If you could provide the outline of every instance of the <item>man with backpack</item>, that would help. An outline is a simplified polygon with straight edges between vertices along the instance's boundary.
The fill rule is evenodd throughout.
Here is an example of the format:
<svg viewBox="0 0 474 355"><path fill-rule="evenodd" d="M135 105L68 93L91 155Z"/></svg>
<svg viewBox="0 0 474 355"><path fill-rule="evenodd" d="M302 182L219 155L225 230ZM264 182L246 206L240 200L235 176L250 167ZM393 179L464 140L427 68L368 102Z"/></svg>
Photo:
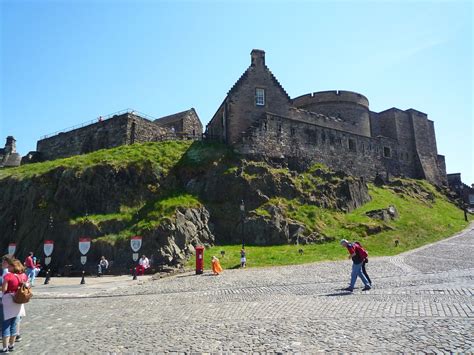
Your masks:
<svg viewBox="0 0 474 355"><path fill-rule="evenodd" d="M362 291L366 291L371 289L371 285L364 274L362 269L364 262L367 258L368 254L362 246L357 242L351 243L345 239L341 239L340 244L344 247L346 247L348 251L353 262L351 276L350 286L343 290L351 292L355 289L354 288L356 282L357 276L361 279L365 286Z"/></svg>

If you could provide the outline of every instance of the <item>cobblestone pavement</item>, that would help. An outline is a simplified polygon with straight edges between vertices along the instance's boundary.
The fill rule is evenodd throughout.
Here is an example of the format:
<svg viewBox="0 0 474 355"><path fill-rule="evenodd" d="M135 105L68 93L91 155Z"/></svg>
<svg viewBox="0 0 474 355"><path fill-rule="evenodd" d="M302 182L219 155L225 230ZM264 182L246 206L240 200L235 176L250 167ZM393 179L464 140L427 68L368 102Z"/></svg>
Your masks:
<svg viewBox="0 0 474 355"><path fill-rule="evenodd" d="M16 352L41 353L166 352L181 353L259 353L270 352L293 353L344 352L383 353L391 352L426 353L474 353L474 313L474 224L468 229L446 240L393 257L372 258L367 267L375 286L371 291L361 292L361 285L351 294L339 290L347 285L351 266L350 261L319 263L295 266L224 271L222 276L184 274L156 281L144 280L139 282L123 279L101 288L97 279L88 288L64 284L56 287L39 285L35 288L35 298L27 307L27 315L22 322L23 339Z"/></svg>

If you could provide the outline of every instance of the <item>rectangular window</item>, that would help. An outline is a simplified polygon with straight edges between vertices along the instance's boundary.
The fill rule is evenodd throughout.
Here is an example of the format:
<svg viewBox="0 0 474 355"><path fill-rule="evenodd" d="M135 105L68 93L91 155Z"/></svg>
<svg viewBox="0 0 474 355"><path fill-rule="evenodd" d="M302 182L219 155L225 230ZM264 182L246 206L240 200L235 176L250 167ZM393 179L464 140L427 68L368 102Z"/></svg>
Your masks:
<svg viewBox="0 0 474 355"><path fill-rule="evenodd" d="M256 88L255 95L255 104L258 106L264 106L265 104L265 90L260 88Z"/></svg>
<svg viewBox="0 0 474 355"><path fill-rule="evenodd" d="M356 152L356 144L354 140L353 139L349 139L348 141L348 145L349 151Z"/></svg>
<svg viewBox="0 0 474 355"><path fill-rule="evenodd" d="M391 156L391 151L389 147L384 147L384 157L390 158Z"/></svg>

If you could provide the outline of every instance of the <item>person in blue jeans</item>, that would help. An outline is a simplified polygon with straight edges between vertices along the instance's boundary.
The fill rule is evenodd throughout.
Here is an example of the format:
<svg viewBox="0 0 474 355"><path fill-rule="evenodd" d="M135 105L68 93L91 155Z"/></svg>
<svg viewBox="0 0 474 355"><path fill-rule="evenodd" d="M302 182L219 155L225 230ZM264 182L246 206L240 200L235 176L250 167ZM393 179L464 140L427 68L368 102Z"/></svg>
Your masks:
<svg viewBox="0 0 474 355"><path fill-rule="evenodd" d="M357 277L359 277L365 285L362 291L366 291L371 289L371 285L365 276L362 270L363 263L366 257L367 257L367 253L361 248L359 244L355 243L351 243L345 239L340 240L341 245L347 249L353 262L351 276L350 286L344 289L346 291L353 292Z"/></svg>
<svg viewBox="0 0 474 355"><path fill-rule="evenodd" d="M29 252L29 253L26 259L25 260L26 274L30 283L31 286L34 286L35 276L36 275L35 270L36 267L34 262L33 259L33 252Z"/></svg>

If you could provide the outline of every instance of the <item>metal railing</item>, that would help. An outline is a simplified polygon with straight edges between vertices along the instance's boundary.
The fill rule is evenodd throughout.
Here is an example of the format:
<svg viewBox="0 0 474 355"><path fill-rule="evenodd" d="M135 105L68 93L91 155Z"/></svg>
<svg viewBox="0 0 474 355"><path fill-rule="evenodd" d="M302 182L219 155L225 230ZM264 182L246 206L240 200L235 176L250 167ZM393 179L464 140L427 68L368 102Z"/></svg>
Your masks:
<svg viewBox="0 0 474 355"><path fill-rule="evenodd" d="M70 131L90 125L107 120L116 116L122 115L126 113L130 113L138 116L142 118L145 118L152 121L156 120L156 118L146 114L130 108L126 109L109 114L100 116L95 119L63 129L54 132L40 137L40 141L41 140L54 136L58 134Z"/></svg>

